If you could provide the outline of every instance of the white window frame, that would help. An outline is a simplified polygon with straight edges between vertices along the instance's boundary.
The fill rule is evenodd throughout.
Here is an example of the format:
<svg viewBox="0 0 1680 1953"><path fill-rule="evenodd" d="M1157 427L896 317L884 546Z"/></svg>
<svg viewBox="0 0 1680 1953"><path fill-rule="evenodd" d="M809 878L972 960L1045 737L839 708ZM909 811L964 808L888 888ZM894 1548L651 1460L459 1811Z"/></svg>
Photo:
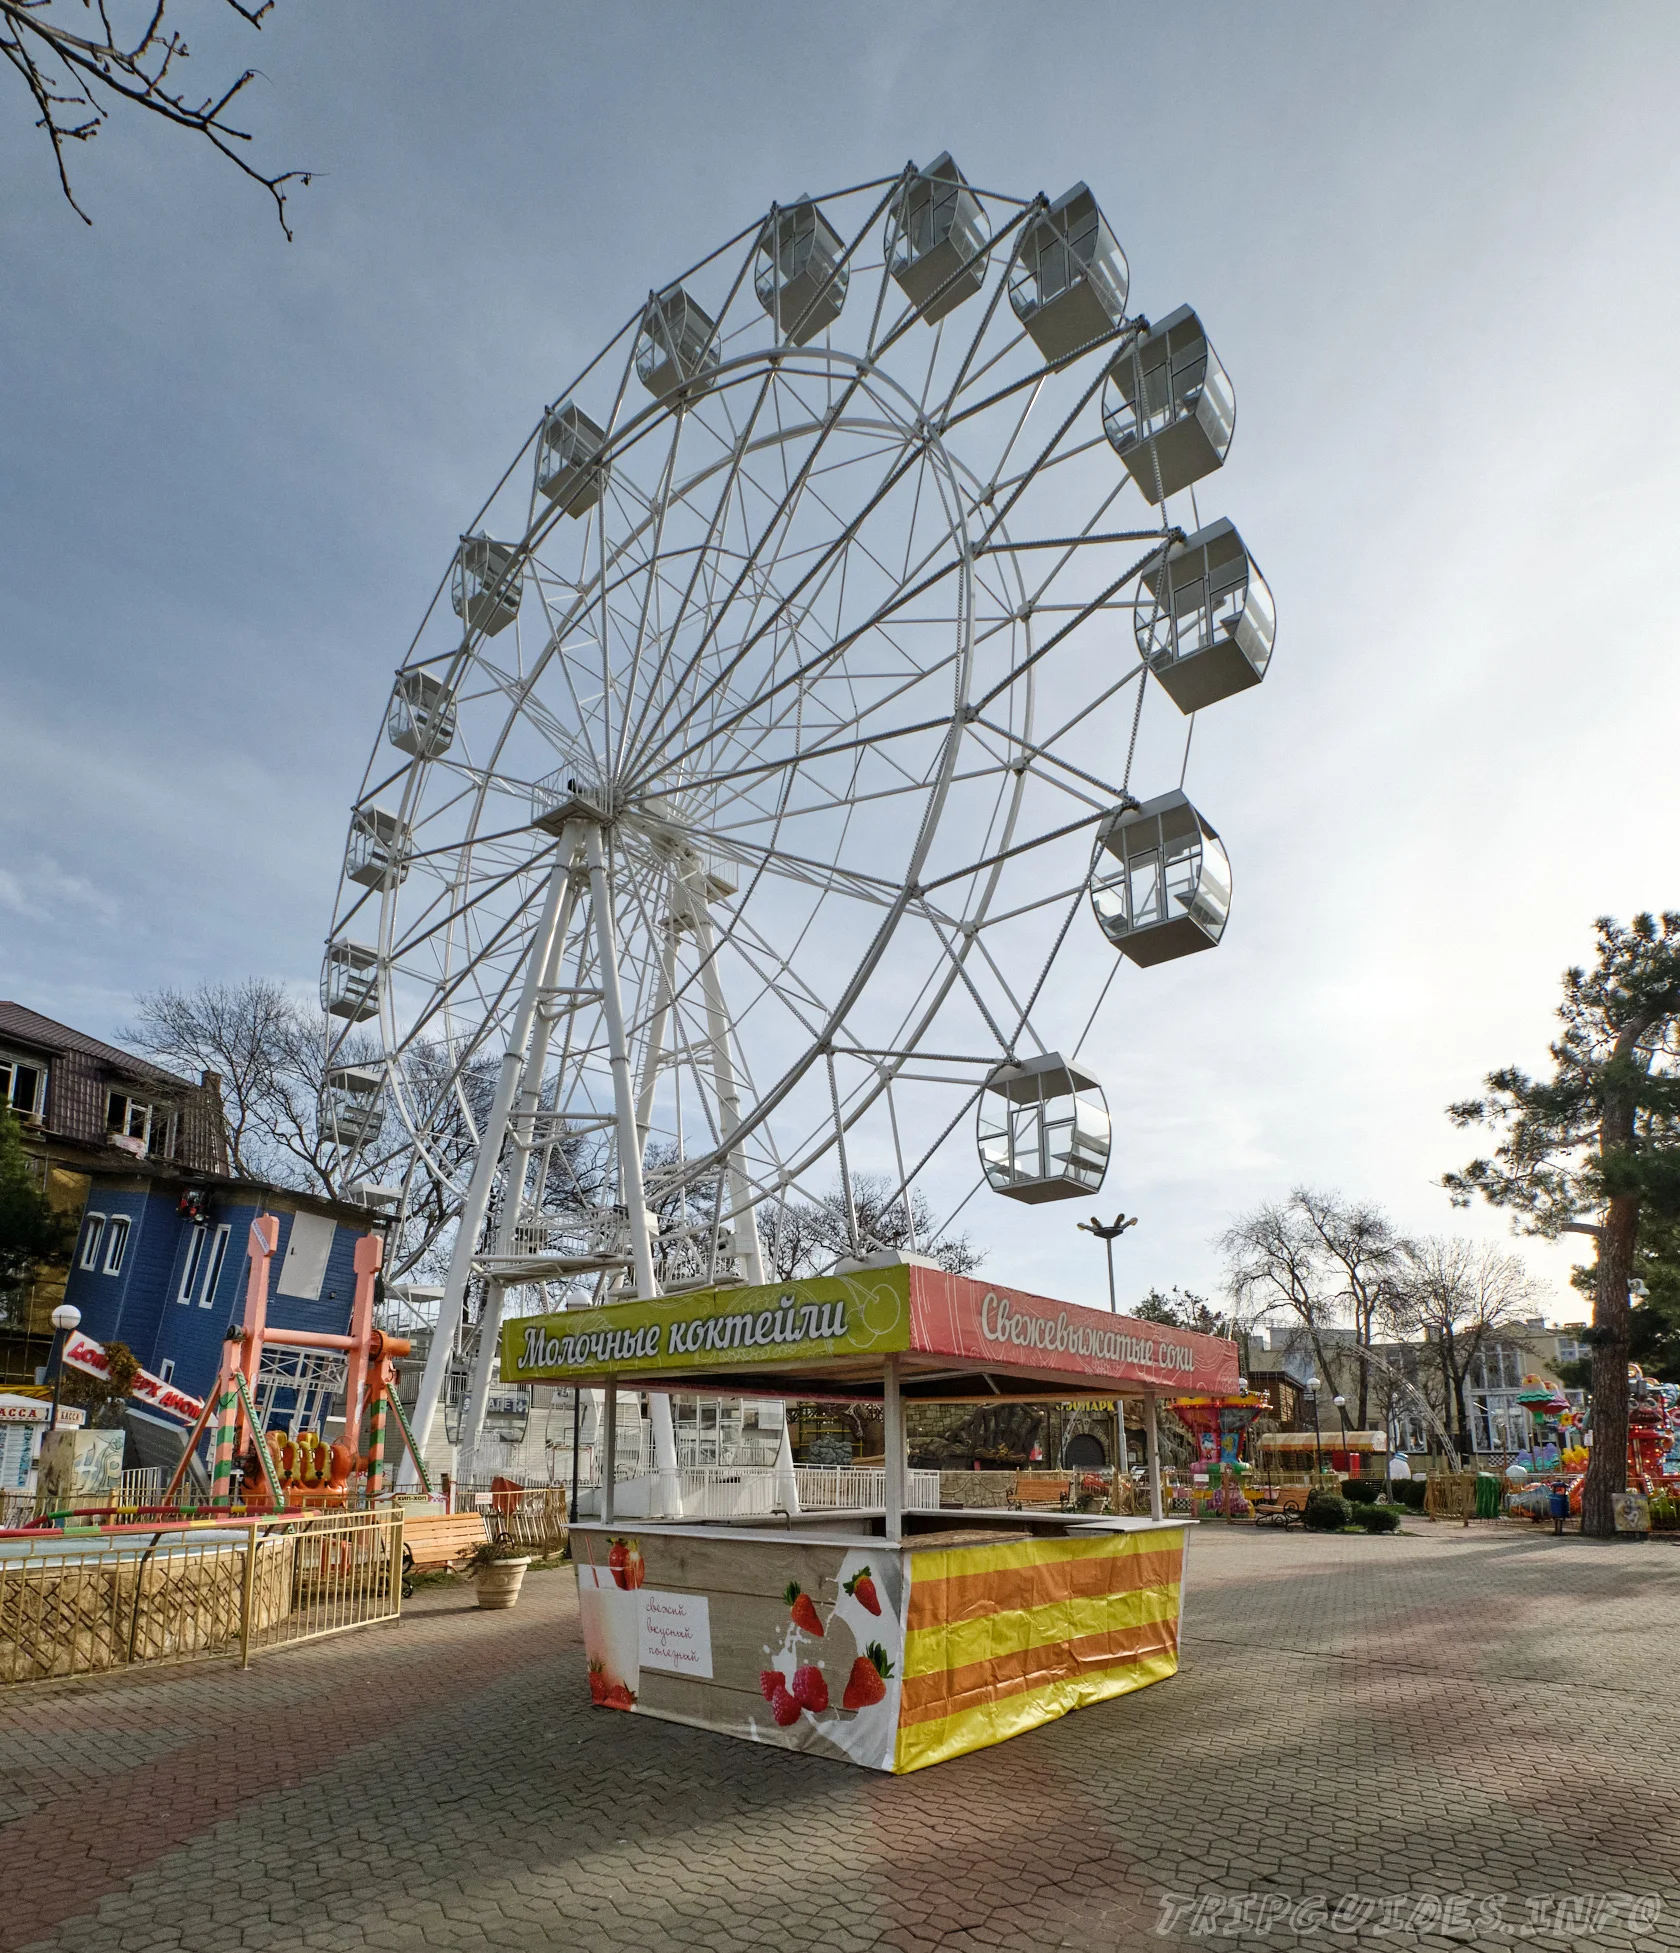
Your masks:
<svg viewBox="0 0 1680 1953"><path fill-rule="evenodd" d="M121 1274L126 1256L126 1250L132 1229L132 1220L129 1216L118 1214L111 1216L106 1233L106 1247L103 1264L103 1271L106 1275L117 1276Z"/></svg>
<svg viewBox="0 0 1680 1953"><path fill-rule="evenodd" d="M216 1287L224 1266L231 1224L224 1223L217 1226L212 1244L208 1269L198 1303L199 1308L208 1308L212 1306Z"/></svg>
<svg viewBox="0 0 1680 1953"><path fill-rule="evenodd" d="M48 1063L44 1060L29 1057L7 1050L0 1050L0 1067L4 1067L8 1073L4 1090L0 1095L0 1104L7 1104L19 1118L32 1118L43 1111L48 1079ZM19 1068L30 1070L36 1075L37 1083L35 1095L31 1103L26 1106L19 1103L15 1098L16 1074Z"/></svg>
<svg viewBox="0 0 1680 1953"><path fill-rule="evenodd" d="M175 1370L175 1359L171 1358L162 1359L158 1373L160 1381L166 1384L171 1383Z"/></svg>
<svg viewBox="0 0 1680 1953"><path fill-rule="evenodd" d="M204 1252L209 1240L209 1228L200 1222L194 1225L181 1281L176 1300L181 1306L190 1304L197 1279L205 1266Z"/></svg>
<svg viewBox="0 0 1680 1953"><path fill-rule="evenodd" d="M165 1103L141 1101L121 1092L109 1091L107 1097L107 1136L140 1140L145 1154L152 1154L154 1139L162 1141L162 1151L170 1152L174 1121L173 1109ZM122 1117L113 1123L110 1115L112 1101L120 1101L122 1108ZM133 1130L138 1114L140 1131Z"/></svg>
<svg viewBox="0 0 1680 1953"><path fill-rule="evenodd" d="M107 1220L105 1213L89 1212L84 1215L84 1230L78 1264L82 1270L92 1272L97 1271Z"/></svg>

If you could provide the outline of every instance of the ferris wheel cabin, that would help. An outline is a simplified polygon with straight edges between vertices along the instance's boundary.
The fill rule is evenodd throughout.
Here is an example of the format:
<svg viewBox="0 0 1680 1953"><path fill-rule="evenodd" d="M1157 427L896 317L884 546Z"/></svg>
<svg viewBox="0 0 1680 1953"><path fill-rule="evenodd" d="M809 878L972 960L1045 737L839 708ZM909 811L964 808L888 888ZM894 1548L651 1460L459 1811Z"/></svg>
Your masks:
<svg viewBox="0 0 1680 1953"><path fill-rule="evenodd" d="M469 630L480 630L487 636L495 636L517 618L523 593L516 547L481 535L463 538L455 563L451 606Z"/></svg>
<svg viewBox="0 0 1680 1953"><path fill-rule="evenodd" d="M1006 1197L1032 1204L1087 1195L1101 1188L1111 1148L1111 1125L1104 1096L1094 1075L1051 1052L1040 1057L1000 1066L989 1075L980 1102L977 1132L979 1158L989 1188Z"/></svg>
<svg viewBox="0 0 1680 1953"><path fill-rule="evenodd" d="M888 226L887 252L891 275L925 322L933 325L983 288L987 271L987 238L981 208L961 170L946 151L910 179L900 196Z"/></svg>
<svg viewBox="0 0 1680 1953"><path fill-rule="evenodd" d="M1009 297L1014 312L1047 361L1063 360L1111 331L1124 320L1130 272L1124 255L1088 187L1080 182L1026 224L1009 276Z"/></svg>
<svg viewBox="0 0 1680 1953"><path fill-rule="evenodd" d="M599 500L607 469L596 464L606 441L605 431L572 402L564 402L546 417L538 446L536 476L536 489L563 513L579 518Z"/></svg>
<svg viewBox="0 0 1680 1953"><path fill-rule="evenodd" d="M1262 682L1275 640L1275 610L1269 589L1232 523L1222 518L1191 535L1145 572L1143 580L1152 601L1140 604L1134 616L1139 653L1181 712L1194 712Z"/></svg>
<svg viewBox="0 0 1680 1953"><path fill-rule="evenodd" d="M684 386L696 393L709 386L720 360L714 319L678 284L650 297L644 311L635 361L639 382L661 401Z"/></svg>
<svg viewBox="0 0 1680 1953"><path fill-rule="evenodd" d="M392 745L418 759L432 759L443 755L452 745L456 728L456 709L449 687L434 675L419 668L399 672L387 712L387 737Z"/></svg>
<svg viewBox="0 0 1680 1953"><path fill-rule="evenodd" d="M321 1005L325 1013L358 1023L377 1014L380 1002L379 957L373 948L345 939L338 939L329 944L322 971L320 990Z"/></svg>
<svg viewBox="0 0 1680 1953"><path fill-rule="evenodd" d="M1231 899L1231 870L1219 837L1180 791L1172 791L1132 808L1116 810L1097 829L1097 859L1092 878L1092 900L1099 926L1121 954L1143 967L1215 947L1224 931Z"/></svg>
<svg viewBox="0 0 1680 1953"><path fill-rule="evenodd" d="M370 804L354 808L346 854L345 873L347 879L369 888L398 887L407 875L406 848L407 828L399 817L375 805Z"/></svg>
<svg viewBox="0 0 1680 1953"><path fill-rule="evenodd" d="M805 345L840 317L850 279L842 242L817 205L805 197L789 207L773 209L760 234L754 287L760 304L775 323L779 335L795 345Z"/></svg>
<svg viewBox="0 0 1680 1953"><path fill-rule="evenodd" d="M329 1067L321 1105L323 1127L343 1146L363 1145L378 1135L385 1121L381 1100L383 1077L379 1069L350 1065Z"/></svg>
<svg viewBox="0 0 1680 1953"><path fill-rule="evenodd" d="M1110 367L1103 414L1105 433L1147 500L1155 504L1215 471L1226 458L1234 431L1235 405L1231 384L1192 308L1181 307L1121 351Z"/></svg>

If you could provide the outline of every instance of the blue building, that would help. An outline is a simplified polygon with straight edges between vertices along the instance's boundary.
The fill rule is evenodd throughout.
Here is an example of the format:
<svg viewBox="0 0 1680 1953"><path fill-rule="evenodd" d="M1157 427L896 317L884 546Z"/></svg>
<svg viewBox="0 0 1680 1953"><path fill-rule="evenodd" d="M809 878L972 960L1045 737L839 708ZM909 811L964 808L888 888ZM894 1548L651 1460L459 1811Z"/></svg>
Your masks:
<svg viewBox="0 0 1680 1953"><path fill-rule="evenodd" d="M278 1248L271 1271L268 1321L272 1326L346 1334L354 1295L355 1240L379 1224L364 1207L232 1176L223 1139L219 1080L207 1072L196 1084L13 1003L0 1002L0 1099L20 1121L23 1144L54 1207L80 1218L68 1265L37 1271L24 1320L5 1351L21 1382L38 1374L51 1339L45 1315L60 1296L81 1311L81 1331L98 1342L122 1341L145 1368L194 1396L206 1396L216 1376L226 1329L243 1315L250 1222L261 1212L279 1218ZM318 1389L308 1419L316 1425L328 1409ZM276 1396L274 1410L297 1409L296 1391Z"/></svg>
<svg viewBox="0 0 1680 1953"><path fill-rule="evenodd" d="M64 1298L82 1312L81 1331L100 1342L122 1341L148 1370L196 1397L206 1396L216 1376L227 1326L243 1317L250 1223L262 1212L279 1219L279 1246L271 1270L267 1321L272 1327L346 1334L354 1299L354 1244L371 1226L366 1211L306 1194L231 1178L185 1182L173 1173L93 1173Z"/></svg>

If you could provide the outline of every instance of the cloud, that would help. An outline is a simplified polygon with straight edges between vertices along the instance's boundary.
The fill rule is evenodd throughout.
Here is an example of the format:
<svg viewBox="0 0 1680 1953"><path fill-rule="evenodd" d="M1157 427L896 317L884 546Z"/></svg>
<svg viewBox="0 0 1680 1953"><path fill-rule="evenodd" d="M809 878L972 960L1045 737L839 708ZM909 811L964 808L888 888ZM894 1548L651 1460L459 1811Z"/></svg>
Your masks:
<svg viewBox="0 0 1680 1953"><path fill-rule="evenodd" d="M87 877L67 870L50 857L42 856L21 872L0 869L0 906L36 922L49 923L62 921L64 908L80 910L108 926L118 921L120 905Z"/></svg>

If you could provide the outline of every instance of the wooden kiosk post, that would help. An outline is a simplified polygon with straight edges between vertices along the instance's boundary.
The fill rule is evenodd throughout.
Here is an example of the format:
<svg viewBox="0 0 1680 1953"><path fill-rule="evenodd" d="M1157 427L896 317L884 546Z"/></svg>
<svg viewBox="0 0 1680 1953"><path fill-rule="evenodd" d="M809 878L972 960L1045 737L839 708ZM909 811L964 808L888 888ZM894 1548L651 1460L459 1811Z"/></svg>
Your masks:
<svg viewBox="0 0 1680 1953"><path fill-rule="evenodd" d="M1158 1399L1154 1394L1145 1397L1147 1474L1149 1483L1151 1519L1160 1524L1164 1518L1159 1455Z"/></svg>
<svg viewBox="0 0 1680 1953"><path fill-rule="evenodd" d="M898 1356L890 1353L883 1361L884 1537L893 1541L902 1540L906 1485L906 1442Z"/></svg>
<svg viewBox="0 0 1680 1953"><path fill-rule="evenodd" d="M609 1375L606 1379L605 1399L603 1411L603 1448L601 1510L601 1521L604 1526L614 1523L615 1502L618 1392L616 1376Z"/></svg>

